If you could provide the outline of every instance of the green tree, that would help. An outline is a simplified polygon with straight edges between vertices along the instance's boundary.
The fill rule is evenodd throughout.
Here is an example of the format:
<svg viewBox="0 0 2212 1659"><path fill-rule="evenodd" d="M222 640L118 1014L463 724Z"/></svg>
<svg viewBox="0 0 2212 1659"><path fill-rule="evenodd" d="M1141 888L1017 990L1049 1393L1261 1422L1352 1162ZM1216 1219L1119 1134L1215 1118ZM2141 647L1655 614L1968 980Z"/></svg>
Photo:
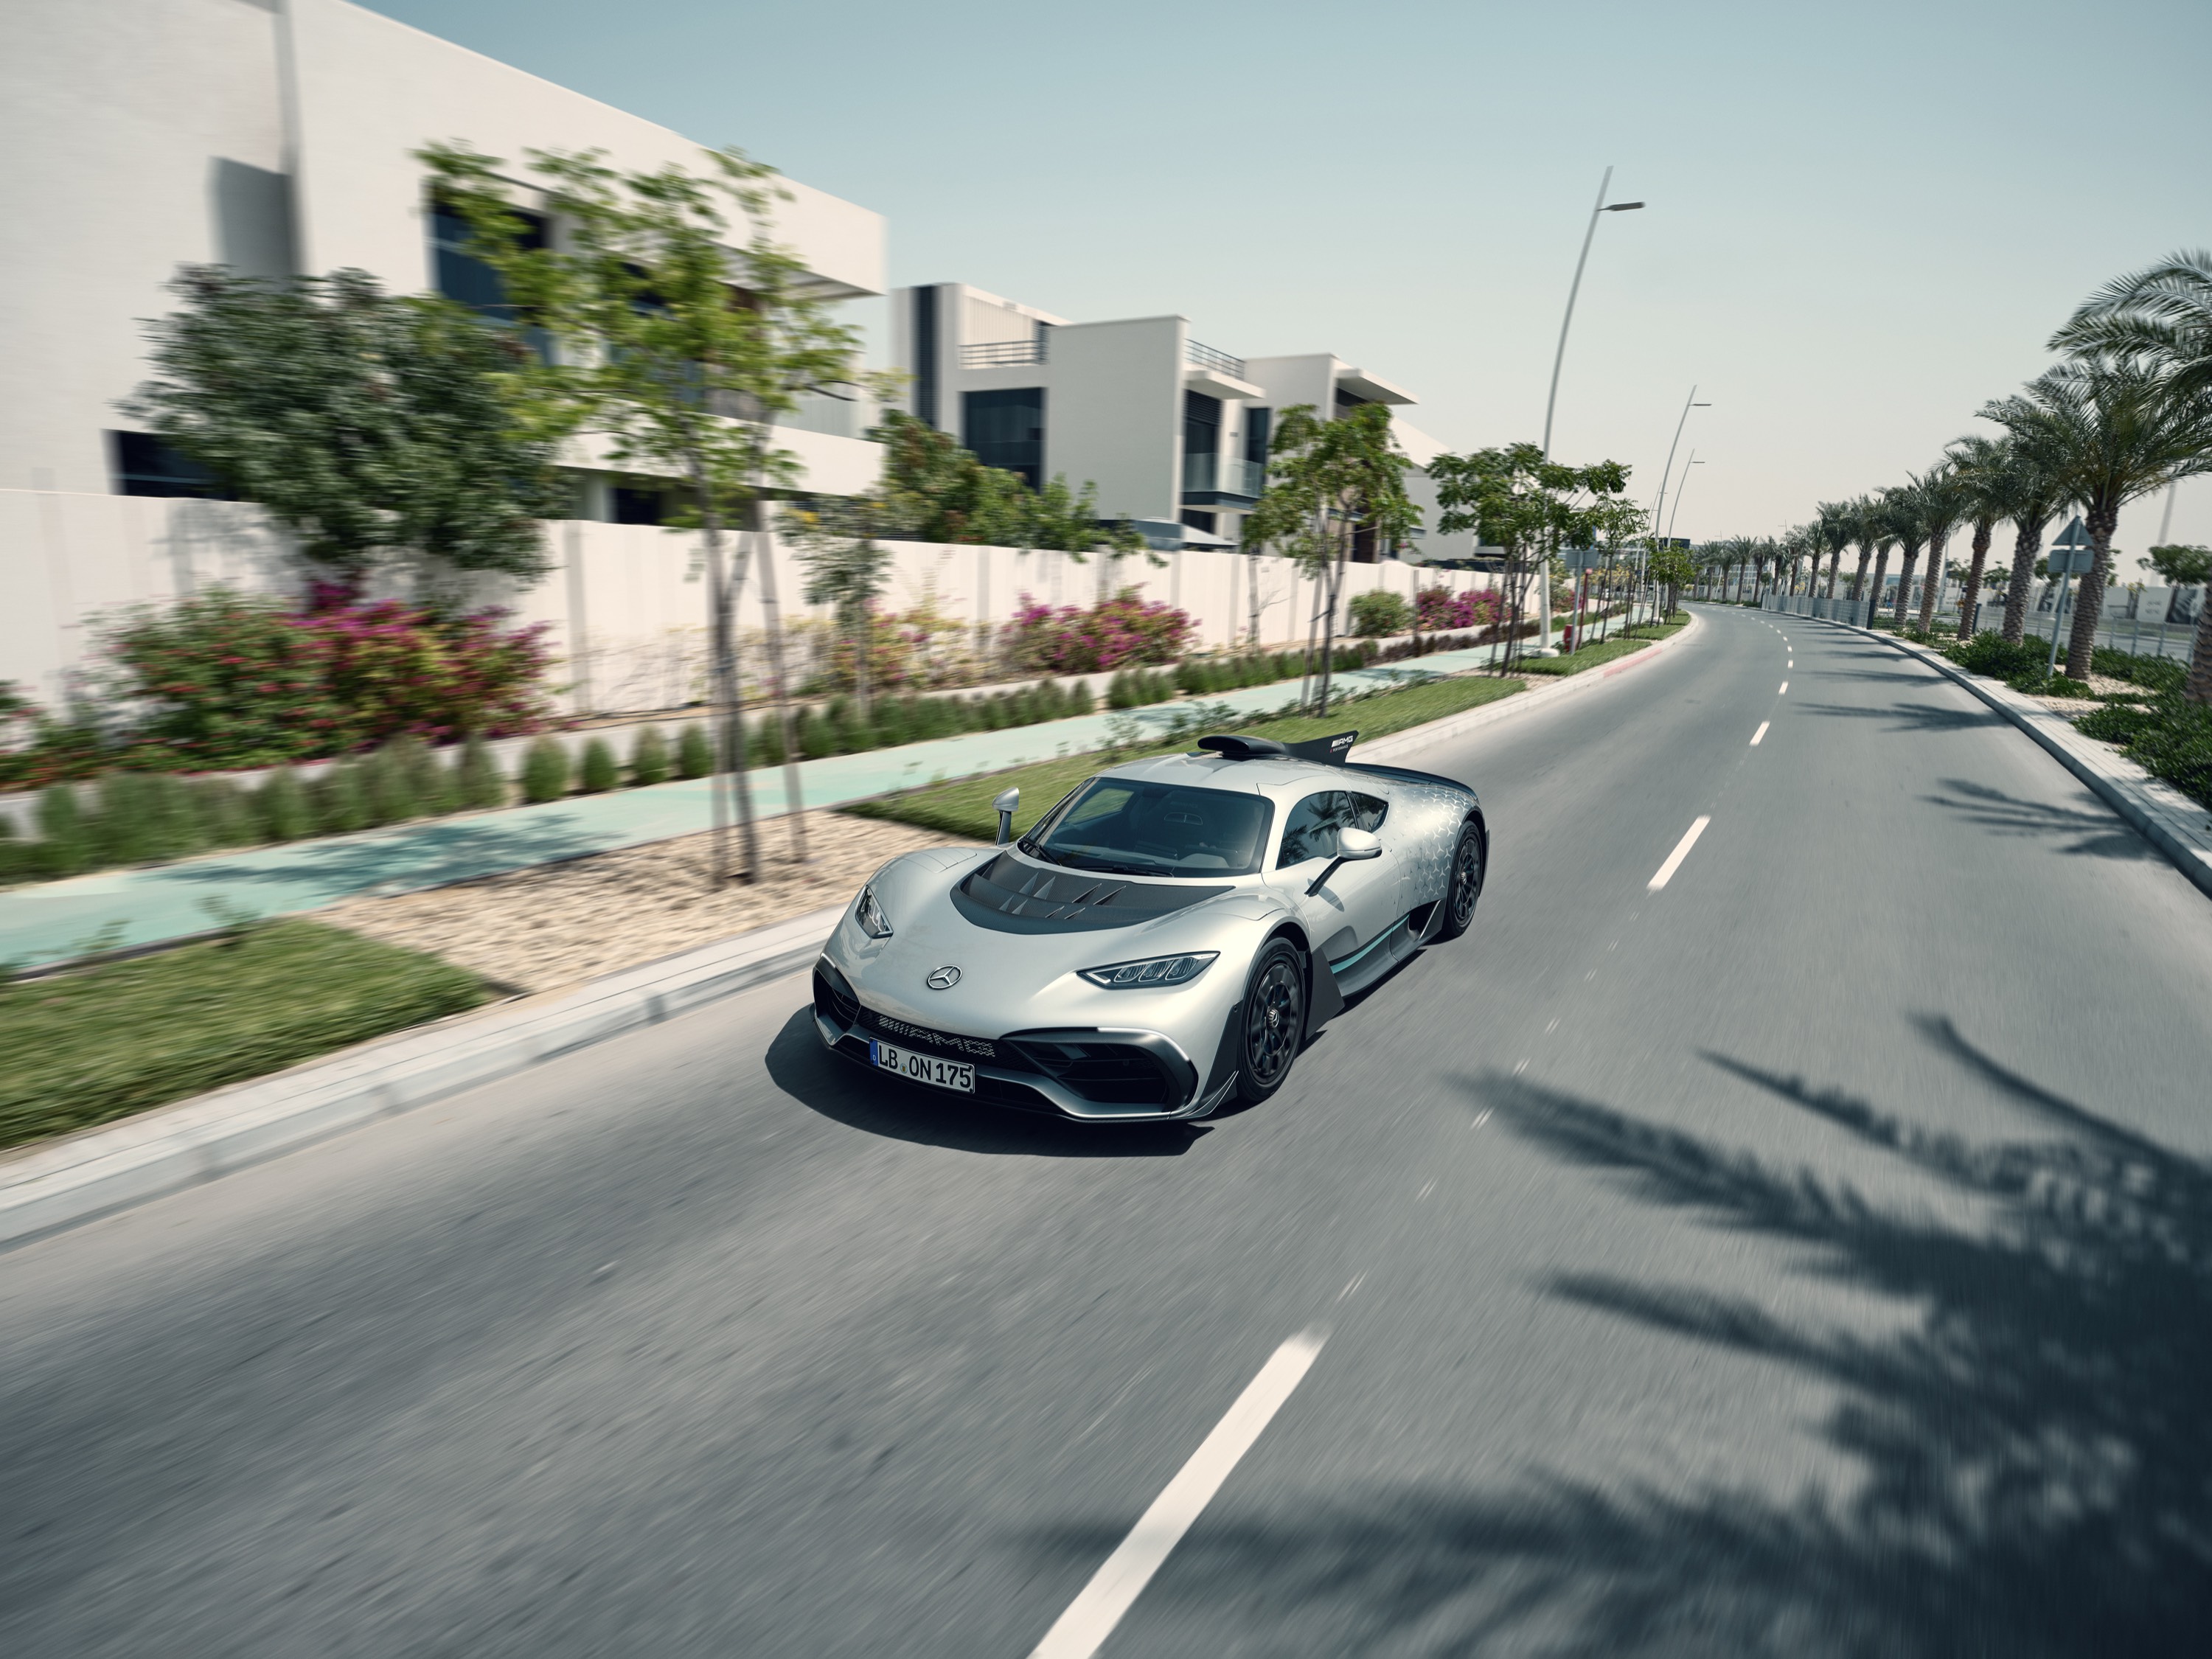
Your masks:
<svg viewBox="0 0 2212 1659"><path fill-rule="evenodd" d="M565 493L554 467L558 436L533 422L514 393L532 356L512 332L486 328L465 310L440 298L387 296L361 270L275 283L234 275L222 266L185 266L168 286L183 304L173 315L147 324L154 374L122 407L295 535L304 556L355 584L375 565L408 560L432 580L449 572L497 572L530 578L544 569L540 520L562 512Z"/></svg>
<svg viewBox="0 0 2212 1659"><path fill-rule="evenodd" d="M2212 583L2212 549L2195 545L2170 544L2153 547L2142 562L2159 574L2169 587L2197 586Z"/></svg>
<svg viewBox="0 0 2212 1659"><path fill-rule="evenodd" d="M2133 359L2115 358L2059 365L2029 384L2022 394L1988 405L1983 413L2020 434L2032 434L2035 447L2047 457L2051 477L2063 498L2080 502L2094 549L2094 568L2081 581L2069 643L2067 675L2087 681L2103 600L2112 572L2112 540L2123 505L2177 478L2212 470L2212 396L2178 392L2170 373Z"/></svg>
<svg viewBox="0 0 2212 1659"><path fill-rule="evenodd" d="M1978 616L1980 595L1996 524L2007 512L2003 480L2009 460L2009 447L2004 440L1968 434L1947 447L1946 454L1965 495L1961 511L1972 526L1971 560L1964 573L1958 609L1958 634L1961 641L1973 637Z"/></svg>
<svg viewBox="0 0 2212 1659"><path fill-rule="evenodd" d="M1650 580L1659 586L1663 592L1662 617L1672 615L1680 606L1682 588L1695 580L1699 568L1690 550L1669 543L1656 545L1650 553L1647 573Z"/></svg>
<svg viewBox="0 0 2212 1659"><path fill-rule="evenodd" d="M1314 632L1320 632L1316 714L1327 714L1333 678L1334 636L1343 579L1358 534L1369 532L1378 549L1406 538L1419 527L1420 514L1405 491L1403 474L1413 464L1396 444L1388 405L1364 404L1333 419L1322 419L1311 404L1297 404L1282 410L1273 437L1267 489L1244 523L1243 538L1248 548L1273 546L1297 562L1316 582L1316 608L1309 629L1308 661L1313 663Z"/></svg>
<svg viewBox="0 0 2212 1659"><path fill-rule="evenodd" d="M1124 520L1101 520L1093 483L1072 490L1064 474L1054 474L1041 490L1032 490L1017 473L987 466L953 437L904 411L890 410L870 435L885 447L881 535L935 543L993 545L1066 551L1081 559L1102 548L1113 554L1141 550L1144 538Z"/></svg>
<svg viewBox="0 0 2212 1659"><path fill-rule="evenodd" d="M886 586L892 555L876 543L886 518L883 503L872 498L825 498L787 511L783 519L784 534L795 544L796 556L808 573L804 597L807 603L834 605L840 637L854 664L854 691L860 718L868 718L874 604Z"/></svg>
<svg viewBox="0 0 2212 1659"><path fill-rule="evenodd" d="M2182 250L2148 269L2119 278L2088 298L2050 343L2056 348L2106 361L2148 366L2163 371L2174 397L2201 401L2212 398L2212 250ZM2202 605L2185 689L2188 701L2212 705L2212 605Z"/></svg>
<svg viewBox="0 0 2212 1659"><path fill-rule="evenodd" d="M1929 566L1923 586L1917 626L1924 634L1931 629L1944 576L1947 549L1960 521L1969 514L1972 504L1972 490L1948 459L1914 479L1912 494L1927 542Z"/></svg>
<svg viewBox="0 0 2212 1659"><path fill-rule="evenodd" d="M471 249L498 271L519 319L550 331L558 350L524 378L545 426L599 434L615 465L683 480L689 491L678 520L702 531L712 685L721 734L714 800L714 883L732 876L726 836L735 817L744 880L758 877L759 852L746 774L734 617L754 545L742 536L732 558L725 543L732 530L759 530L758 504L767 491L799 482L798 460L773 441L774 422L811 390L876 386L857 370L859 336L805 287L803 267L771 238L775 204L782 196L771 169L732 149L707 151L704 177L670 163L652 173L619 173L597 152L529 151L524 167L557 234L538 238L511 206L507 163L457 145L434 145L421 152L443 197L469 223ZM762 561L769 691L781 724L793 856L805 860L804 825L773 564Z"/></svg>

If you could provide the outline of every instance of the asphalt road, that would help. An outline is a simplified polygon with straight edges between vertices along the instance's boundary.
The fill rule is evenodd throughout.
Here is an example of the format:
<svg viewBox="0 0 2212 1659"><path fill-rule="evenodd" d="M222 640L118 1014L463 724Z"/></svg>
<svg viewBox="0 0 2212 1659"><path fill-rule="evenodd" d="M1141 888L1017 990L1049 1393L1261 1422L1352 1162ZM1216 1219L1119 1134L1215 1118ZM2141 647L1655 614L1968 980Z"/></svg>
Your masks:
<svg viewBox="0 0 2212 1659"><path fill-rule="evenodd" d="M1085 1132L880 1089L817 1053L793 978L540 1072L0 1257L0 1652L18 1659L126 1656L1027 1655L1287 1341L1325 1332L1319 1353L1099 1650L1112 1656L2201 1654L2212 1634L2212 907L2038 750L1967 696L1872 643L1811 622L1727 611L1666 659L1413 761L1474 782L1496 830L1491 886L1467 940L1425 954L1330 1026L1270 1105L1201 1127ZM1697 817L1711 822L1662 891L1646 885Z"/></svg>

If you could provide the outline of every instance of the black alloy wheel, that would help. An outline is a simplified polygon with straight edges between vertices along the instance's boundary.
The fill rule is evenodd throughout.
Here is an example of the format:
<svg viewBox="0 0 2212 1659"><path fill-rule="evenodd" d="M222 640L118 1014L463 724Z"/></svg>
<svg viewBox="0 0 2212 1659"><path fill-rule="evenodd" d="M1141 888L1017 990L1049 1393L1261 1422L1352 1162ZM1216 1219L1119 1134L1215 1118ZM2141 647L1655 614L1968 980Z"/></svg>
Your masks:
<svg viewBox="0 0 2212 1659"><path fill-rule="evenodd" d="M1455 939L1466 933L1472 921L1484 880L1485 861L1481 834L1471 821L1464 825L1453 854L1449 888L1444 900L1445 914L1437 938L1441 940Z"/></svg>
<svg viewBox="0 0 2212 1659"><path fill-rule="evenodd" d="M1298 951L1286 940L1278 939L1266 947L1254 968L1243 1006L1243 1033L1238 1091L1246 1103L1257 1103L1272 1097L1286 1079L1301 1047L1304 1035L1307 1002L1304 962Z"/></svg>

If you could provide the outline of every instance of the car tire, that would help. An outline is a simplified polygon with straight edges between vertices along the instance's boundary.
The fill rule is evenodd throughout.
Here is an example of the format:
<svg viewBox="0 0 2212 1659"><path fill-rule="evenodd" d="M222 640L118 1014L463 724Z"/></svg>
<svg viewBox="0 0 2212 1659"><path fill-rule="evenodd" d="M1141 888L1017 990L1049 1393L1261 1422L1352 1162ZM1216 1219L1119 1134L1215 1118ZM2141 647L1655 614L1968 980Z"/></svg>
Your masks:
<svg viewBox="0 0 2212 1659"><path fill-rule="evenodd" d="M1255 963L1240 1010L1238 1095L1245 1103L1257 1105L1280 1090L1293 1066L1305 1033L1308 1008L1306 962L1302 953L1285 939L1270 941Z"/></svg>
<svg viewBox="0 0 2212 1659"><path fill-rule="evenodd" d="M1454 940L1466 933L1471 924L1485 878L1486 860L1482 835L1473 821L1464 824L1452 856L1446 893L1440 901L1444 909L1437 937L1439 941Z"/></svg>

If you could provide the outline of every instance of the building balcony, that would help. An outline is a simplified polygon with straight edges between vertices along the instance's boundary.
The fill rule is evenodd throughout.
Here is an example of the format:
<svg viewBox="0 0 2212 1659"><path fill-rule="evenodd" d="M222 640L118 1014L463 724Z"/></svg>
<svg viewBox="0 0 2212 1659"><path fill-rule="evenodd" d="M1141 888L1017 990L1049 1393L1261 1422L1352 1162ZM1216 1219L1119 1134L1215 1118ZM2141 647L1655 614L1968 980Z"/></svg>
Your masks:
<svg viewBox="0 0 2212 1659"><path fill-rule="evenodd" d="M962 344L959 353L959 367L964 370L1007 366L1042 365L1047 360L1045 331L1040 330L1033 337L1024 340L998 341Z"/></svg>
<svg viewBox="0 0 2212 1659"><path fill-rule="evenodd" d="M1249 401L1266 398L1263 389L1244 379L1247 371L1245 361L1197 341L1185 340L1186 371L1183 378L1186 387L1218 398Z"/></svg>
<svg viewBox="0 0 2212 1659"><path fill-rule="evenodd" d="M1245 508L1255 504L1265 489L1265 463L1208 453L1187 453L1182 459L1182 501L1185 507Z"/></svg>

